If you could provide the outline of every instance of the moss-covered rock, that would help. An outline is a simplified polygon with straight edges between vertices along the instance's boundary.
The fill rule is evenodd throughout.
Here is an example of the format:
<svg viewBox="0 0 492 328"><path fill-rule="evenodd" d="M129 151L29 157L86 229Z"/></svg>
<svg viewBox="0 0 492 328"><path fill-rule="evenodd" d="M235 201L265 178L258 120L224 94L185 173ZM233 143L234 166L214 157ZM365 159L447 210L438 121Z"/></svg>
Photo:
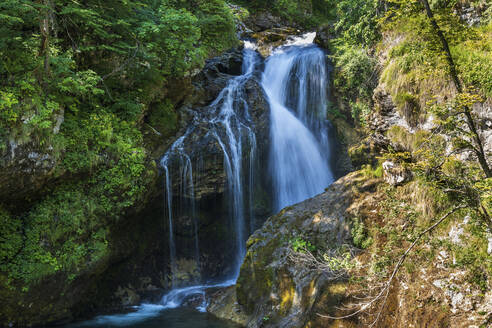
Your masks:
<svg viewBox="0 0 492 328"><path fill-rule="evenodd" d="M324 250L335 249L347 243L351 243L352 238L350 232L351 218L348 209L359 188L366 188L365 178L359 174L351 174L336 182L322 194L299 204L288 207L270 218L261 229L255 232L247 242L248 250L235 290L236 297L239 307L236 311L243 313L239 322L249 327L307 327L316 315L313 310L322 308L330 313L335 313L335 307L344 296L346 282L342 279L336 282L331 281L329 277L319 271L311 269L291 259L293 240L309 240L309 245ZM225 315L217 300L213 300L209 308L210 312L220 316ZM231 302L235 299L233 294L226 299ZM220 302L225 301L222 296ZM247 320L243 320L246 314Z"/></svg>

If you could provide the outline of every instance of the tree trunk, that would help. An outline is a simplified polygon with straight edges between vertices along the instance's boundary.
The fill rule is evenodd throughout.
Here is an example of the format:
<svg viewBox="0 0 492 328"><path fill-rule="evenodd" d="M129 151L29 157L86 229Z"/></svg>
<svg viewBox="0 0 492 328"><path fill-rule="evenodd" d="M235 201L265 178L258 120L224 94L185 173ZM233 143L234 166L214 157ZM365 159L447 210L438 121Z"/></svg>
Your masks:
<svg viewBox="0 0 492 328"><path fill-rule="evenodd" d="M455 64L447 41L434 16L429 4L428 0L419 0L423 5L433 28L440 41L448 63L451 77L458 93L463 93L463 88L458 76ZM488 164L482 142L472 116L470 108L465 108L465 115L467 124L474 137L477 148L476 154L480 164L485 174L488 178L492 177L492 172Z"/></svg>
<svg viewBox="0 0 492 328"><path fill-rule="evenodd" d="M50 5L49 0L40 1L41 8L40 11L40 27L41 41L39 53L39 57L43 57L44 65L43 63L44 69L44 75L48 76L50 72L50 48L49 50L50 42L50 12L51 8Z"/></svg>

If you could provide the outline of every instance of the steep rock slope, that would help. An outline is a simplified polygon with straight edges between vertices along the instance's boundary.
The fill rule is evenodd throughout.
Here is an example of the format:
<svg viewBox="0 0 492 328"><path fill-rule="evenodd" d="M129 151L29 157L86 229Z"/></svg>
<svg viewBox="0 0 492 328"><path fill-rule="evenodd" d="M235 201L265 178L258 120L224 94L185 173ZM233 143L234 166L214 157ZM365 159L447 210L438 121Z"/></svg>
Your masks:
<svg viewBox="0 0 492 328"><path fill-rule="evenodd" d="M490 321L492 292L471 279L469 269L460 262L461 255L459 250L469 240L475 240L474 234L464 229L463 214L452 216L459 224L448 224L429 237L430 241L421 245L409 258L391 285L389 296L384 302L379 301L360 312L366 300L372 300L380 291L399 256L411 241L411 217L422 217L438 208L431 190L415 182L399 187L388 186L382 179L366 171L358 171L341 178L322 194L304 202L287 208L272 217L248 241L249 248L237 285L228 289L212 293L208 311L220 317L232 320L246 327L360 327L372 324L378 315L377 327L445 327L486 326ZM449 237L451 244L445 244Z"/></svg>

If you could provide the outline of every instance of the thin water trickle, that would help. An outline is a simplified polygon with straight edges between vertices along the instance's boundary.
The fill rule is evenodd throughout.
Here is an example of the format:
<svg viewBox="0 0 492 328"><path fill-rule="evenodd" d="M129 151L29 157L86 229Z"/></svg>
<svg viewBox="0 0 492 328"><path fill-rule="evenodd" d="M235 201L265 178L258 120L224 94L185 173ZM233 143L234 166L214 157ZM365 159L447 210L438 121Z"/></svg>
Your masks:
<svg viewBox="0 0 492 328"><path fill-rule="evenodd" d="M170 260L171 273L175 272L176 266L176 248L174 240L174 234L172 212L172 187L170 173L166 164L164 167L165 172L166 190L166 198L168 213L169 240ZM175 278L173 273L172 276L172 282L171 284L173 288L175 285Z"/></svg>
<svg viewBox="0 0 492 328"><path fill-rule="evenodd" d="M214 136L223 153L224 167L227 179L227 187L229 199L231 224L234 230L233 238L236 256L234 258L234 269L232 273L225 281L226 285L233 284L239 273L239 269L246 251L245 247L247 235L245 205L245 186L242 179L245 173L250 174L248 188L252 189L256 154L256 137L252 128L248 105L244 90L245 83L251 78L258 60L258 54L253 50L246 47L243 51L243 74L229 80L226 86L209 106L215 113L213 118L206 122L209 127L209 134ZM173 290L162 298L162 303L166 306L180 305L182 300L192 295L200 295L204 290L219 285L200 285L183 288L177 288L175 279L176 267L176 248L174 238L173 222L172 185L170 169L170 161L178 159L179 164L180 187L180 196L184 196L190 200L191 214L194 228L196 260L198 267L200 263L197 214L194 200L193 165L189 154L187 154L183 146L191 132L190 130L173 144L161 161L166 177L166 203L168 220L170 257ZM249 172L244 172L243 163L243 155L249 146ZM250 190L248 197L250 223L253 219L253 196Z"/></svg>

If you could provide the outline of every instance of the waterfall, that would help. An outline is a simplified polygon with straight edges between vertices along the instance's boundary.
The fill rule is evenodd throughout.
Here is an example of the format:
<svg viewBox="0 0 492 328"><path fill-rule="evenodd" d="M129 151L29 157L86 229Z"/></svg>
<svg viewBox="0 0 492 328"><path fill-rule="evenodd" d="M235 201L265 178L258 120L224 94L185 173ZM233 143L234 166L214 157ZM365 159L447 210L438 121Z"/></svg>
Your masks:
<svg viewBox="0 0 492 328"><path fill-rule="evenodd" d="M177 206L173 206L173 185L171 167L171 162L178 163L179 177L179 191L180 197L189 199L190 203L185 205L192 216L195 241L196 262L199 266L199 252L198 225L195 201L192 155L187 153L185 145L192 134L194 127L198 124L205 124L208 128L207 136L213 136L223 153L224 169L227 180L226 185L230 208L229 215L234 232L231 236L234 242L234 250L235 254L232 273L222 284L232 285L237 278L242 261L246 252L246 242L248 231L253 230L253 197L252 190L254 182L254 172L256 164L256 137L253 130L247 101L244 91L244 85L253 75L259 55L247 46L243 51L243 59L242 74L230 79L225 87L218 96L208 107L211 113L196 120L184 135L175 142L161 160L161 165L164 169L166 186L166 203L169 232L169 240L171 275L173 291L163 297L162 303L171 306L178 304L189 294L199 294L205 289L215 285L201 285L183 288L177 288L175 278L177 272L176 263L176 249L173 226L173 210ZM243 166L243 158L245 154L249 155L249 167L247 172ZM249 188L249 194L245 195L246 181ZM246 227L246 219L249 215L250 227ZM243 178L249 174L248 180ZM244 208L248 203L248 209Z"/></svg>
<svg viewBox="0 0 492 328"><path fill-rule="evenodd" d="M206 115L197 115L187 132L172 145L161 161L161 165L164 169L166 185L166 202L169 237L170 260L173 289L163 297L161 302L165 308L179 307L190 295L201 296L207 288L234 284L239 274L239 270L246 252L246 241L248 234L253 232L255 228L254 199L256 172L258 168L257 140L249 110L245 85L252 78L260 56L252 48L252 43L247 43L243 53L242 74L229 79L226 85L216 98L204 111ZM329 165L328 125L326 118L328 73L323 51L312 44L313 33L301 38L294 39L285 46L277 49L266 61L261 83L270 106L270 155L268 159L273 185L274 210L299 202L322 192L333 180ZM175 280L176 266L176 247L174 239L173 220L176 216L173 212L177 206L173 206L173 175L179 179L179 197L190 200L185 205L187 211L191 211L195 240L195 255L198 266L200 257L199 244L199 227L195 205L195 190L201 183L194 175L204 163L191 152L187 144L199 142L192 136L196 126L207 129L206 141L214 140L222 153L231 231L232 248L235 254L232 265L233 270L223 282L185 287L178 286ZM178 164L178 174L172 174L171 163Z"/></svg>
<svg viewBox="0 0 492 328"><path fill-rule="evenodd" d="M175 278L173 273L176 271L176 248L174 238L174 234L172 214L172 187L171 183L169 170L167 166L164 166L165 173L166 189L166 202L168 210L168 215L169 237L168 235L169 240L170 260L170 264L172 276L172 287L176 286L175 285Z"/></svg>
<svg viewBox="0 0 492 328"><path fill-rule="evenodd" d="M176 256L176 246L174 238L173 209L173 199L172 186L173 186L169 167L170 161L173 157L179 157L180 167L180 197L184 196L189 199L192 204L192 213L195 229L195 260L199 266L199 244L197 230L196 216L193 198L194 198L194 192L193 173L191 160L184 150L183 144L190 131L188 131L176 141L162 159L160 164L164 168L166 191L166 202L168 225L169 232L168 239L170 255L171 279L171 285L174 289L176 285L176 275L177 271Z"/></svg>
<svg viewBox="0 0 492 328"><path fill-rule="evenodd" d="M257 58L256 52L247 48L243 52L243 65L242 70L243 74L230 80L211 106L217 108L216 116L211 121L213 128L211 132L215 137L223 151L224 157L224 166L227 176L228 192L230 200L230 214L235 232L234 236L236 253L233 276L234 280L239 275L239 271L243 258L246 253L246 236L243 177L244 173L242 165L243 159L243 143L244 139L250 139L250 152L254 153L256 145L254 134L250 126L251 122L248 105L244 93L244 85L253 74Z"/></svg>
<svg viewBox="0 0 492 328"><path fill-rule="evenodd" d="M267 95L271 110L271 141L270 170L274 186L275 210L279 210L287 206L297 203L322 192L333 180L328 157L329 149L326 117L327 95L326 91L328 79L324 52L312 44L312 34L308 34L303 38L298 38L286 46L278 49L267 59L265 69L262 78L262 85Z"/></svg>
<svg viewBox="0 0 492 328"><path fill-rule="evenodd" d="M257 153L257 146L256 137L253 131L250 129L249 136L249 141L251 146L250 151L249 170L249 174L248 189L249 193L248 197L249 209L250 235L255 231L256 225L254 211L254 192L255 176Z"/></svg>
<svg viewBox="0 0 492 328"><path fill-rule="evenodd" d="M194 304L197 310L205 313L207 306L206 289L227 287L236 283L240 267L246 252L246 237L256 229L255 200L266 201L258 207L267 213L271 195L274 199L273 210L277 210L321 193L333 180L329 165L328 123L326 119L328 75L324 52L312 44L315 33L290 40L285 46L279 48L266 60L261 82L270 108L270 140L265 140L264 133L256 135L254 131L265 131L252 125L245 85L254 75L259 59L252 43L244 42L242 74L229 79L225 87L210 105L196 112L193 120L184 134L173 143L161 160L165 186L165 219L168 227L169 261L171 277L171 290L161 298L160 304L143 304L135 308L136 312L122 315L100 316L83 326L126 326L158 316L164 310ZM179 279L178 260L180 233L186 234L175 221L180 218L190 218L189 232L192 232L193 246L193 254L196 264L200 270L199 215L206 214L207 208L201 208L202 187L211 188L200 177L201 173L210 169L205 162L203 148L195 152L193 145L211 147L213 156L222 154L230 222L231 250L236 254L231 264L232 272L221 281L205 281L200 277L192 281L194 286L183 286ZM270 183L267 174L258 174L267 170L272 178L273 189L264 185ZM216 177L213 172L212 181L221 185L222 174ZM261 167L267 160L264 155L270 145L268 167ZM254 197L257 190L265 199ZM263 117L255 115L255 122L260 122Z"/></svg>

